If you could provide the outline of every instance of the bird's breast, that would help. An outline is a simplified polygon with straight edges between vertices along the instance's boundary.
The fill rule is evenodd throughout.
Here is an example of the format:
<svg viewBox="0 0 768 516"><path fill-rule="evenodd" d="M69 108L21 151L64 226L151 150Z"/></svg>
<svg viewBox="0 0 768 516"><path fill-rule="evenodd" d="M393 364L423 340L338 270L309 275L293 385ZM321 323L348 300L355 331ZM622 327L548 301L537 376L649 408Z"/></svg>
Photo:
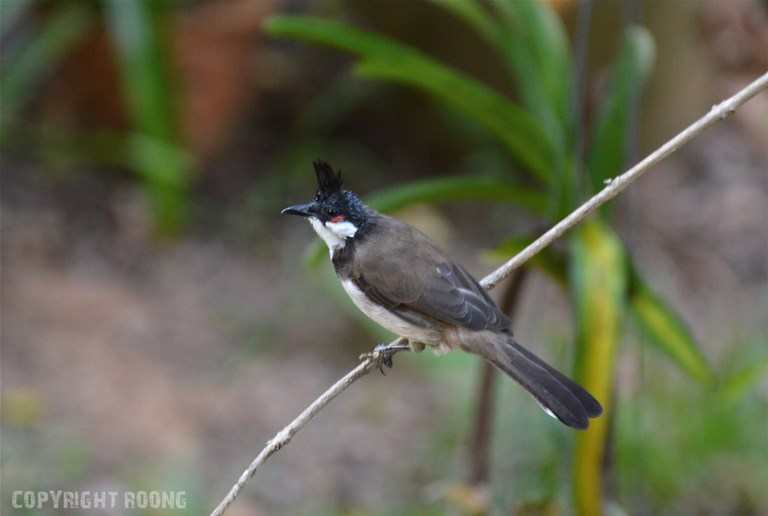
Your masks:
<svg viewBox="0 0 768 516"><path fill-rule="evenodd" d="M442 337L442 329L427 324L418 325L404 319L380 304L374 302L358 287L352 279L341 279L342 286L357 307L368 317L389 331L412 340L435 346L441 345Z"/></svg>

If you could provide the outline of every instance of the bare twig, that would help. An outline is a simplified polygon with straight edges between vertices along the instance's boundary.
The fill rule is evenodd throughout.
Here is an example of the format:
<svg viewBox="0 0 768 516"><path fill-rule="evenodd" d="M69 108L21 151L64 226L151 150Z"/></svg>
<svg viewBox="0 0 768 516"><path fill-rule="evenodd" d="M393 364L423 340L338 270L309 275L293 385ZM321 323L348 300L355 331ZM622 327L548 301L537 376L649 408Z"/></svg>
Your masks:
<svg viewBox="0 0 768 516"><path fill-rule="evenodd" d="M768 71L730 98L714 106L710 111L628 171L612 180L605 188L567 216L515 256L483 279L480 283L485 289L492 289L511 274L513 270L527 261L585 218L598 207L614 197L653 166L716 122L726 117L759 92L768 88ZM260 466L273 454L288 443L296 433L330 402L360 378L382 364L386 357L407 349L402 340L398 339L383 349L378 348L371 353L364 355L361 363L326 391L310 405L293 421L274 436L243 473L227 495L211 514L211 516L220 516L237 497L242 488Z"/></svg>
<svg viewBox="0 0 768 516"><path fill-rule="evenodd" d="M296 418L271 439L243 473L227 495L211 514L211 516L219 516L223 514L231 503L236 499L245 483L252 477L258 467L265 462L268 458L287 444L300 429L304 426L329 403L357 380L382 364L387 355L391 356L397 352L410 349L403 339L397 339L384 347L362 355L360 364L335 383L311 404Z"/></svg>
<svg viewBox="0 0 768 516"><path fill-rule="evenodd" d="M617 195L652 167L719 120L724 119L739 107L762 90L768 89L768 71L730 98L716 105L706 114L623 174L612 179L606 187L558 223L495 271L484 278L481 283L484 288L489 289L493 288L516 268L523 264L549 245L567 231L585 218L594 210Z"/></svg>

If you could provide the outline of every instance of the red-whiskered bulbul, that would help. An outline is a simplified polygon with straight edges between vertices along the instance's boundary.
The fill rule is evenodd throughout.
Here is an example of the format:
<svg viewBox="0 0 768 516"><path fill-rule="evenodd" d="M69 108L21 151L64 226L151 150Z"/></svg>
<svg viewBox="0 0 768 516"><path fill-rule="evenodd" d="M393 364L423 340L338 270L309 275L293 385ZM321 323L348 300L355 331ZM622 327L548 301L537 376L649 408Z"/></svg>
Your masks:
<svg viewBox="0 0 768 516"><path fill-rule="evenodd" d="M383 327L406 339L415 351L427 345L440 353L458 349L481 356L521 384L538 402L547 413L570 427L586 429L590 419L602 414L602 407L586 390L513 340L510 320L497 306L490 296L462 266L452 261L424 234L411 226L365 206L355 194L342 188L341 175L324 162L315 162L314 166L319 186L312 202L285 208L282 213L305 217L328 246L335 271L345 290L360 310Z"/></svg>

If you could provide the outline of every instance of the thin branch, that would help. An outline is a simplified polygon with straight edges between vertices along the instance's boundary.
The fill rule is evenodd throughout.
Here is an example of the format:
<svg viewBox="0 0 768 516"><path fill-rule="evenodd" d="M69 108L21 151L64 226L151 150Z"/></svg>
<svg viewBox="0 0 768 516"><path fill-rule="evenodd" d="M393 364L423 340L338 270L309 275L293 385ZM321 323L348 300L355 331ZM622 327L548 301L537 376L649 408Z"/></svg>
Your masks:
<svg viewBox="0 0 768 516"><path fill-rule="evenodd" d="M730 98L712 107L710 111L622 175L609 180L606 187L563 219L540 237L495 271L484 278L480 284L487 289L492 289L515 269L530 259L586 217L597 208L623 191L627 186L649 170L655 165L716 122L725 118L762 90L768 89L768 71Z"/></svg>
<svg viewBox="0 0 768 516"><path fill-rule="evenodd" d="M294 435L328 404L361 377L366 375L375 368L380 367L388 354L390 356L397 352L409 349L408 344L402 339L397 339L391 343L372 352L361 355L361 363L339 380L312 403L296 418L271 439L243 473L227 495L211 514L211 516L219 516L223 514L231 503L236 499L245 483L252 477L258 467L262 464L272 455L290 442Z"/></svg>
<svg viewBox="0 0 768 516"><path fill-rule="evenodd" d="M759 92L768 89L768 71L728 99L716 105L706 114L625 173L611 180L605 188L567 216L536 240L480 282L485 289L492 289L510 275L512 271L530 259L586 217L597 208L620 193L630 184L656 164L719 120L723 119ZM289 443L293 436L330 402L360 378L376 368L397 352L407 350L408 346L403 344L403 339L398 339L392 343L362 356L362 362L326 391L310 405L293 421L273 437L243 473L227 495L211 514L211 516L220 516L237 497L243 486L253 475L259 466L277 451Z"/></svg>

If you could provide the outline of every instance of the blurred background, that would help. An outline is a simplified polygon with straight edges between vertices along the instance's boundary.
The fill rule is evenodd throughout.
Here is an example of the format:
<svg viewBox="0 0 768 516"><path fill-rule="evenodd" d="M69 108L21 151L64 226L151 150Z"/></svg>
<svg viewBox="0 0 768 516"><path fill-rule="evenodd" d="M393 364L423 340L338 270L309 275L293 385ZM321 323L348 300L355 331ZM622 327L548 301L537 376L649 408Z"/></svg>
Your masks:
<svg viewBox="0 0 768 516"><path fill-rule="evenodd" d="M322 158L343 171L346 184L375 206L422 228L479 277L485 275L610 179L768 68L768 3L762 0L175 0L0 0L2 189L2 512L52 515L54 511L8 510L13 489L116 490L185 490L188 508L166 514L208 514L267 440L357 361L357 355L392 337L363 320L335 283L332 271L308 224L279 217L281 207L306 200L315 192L311 161ZM342 395L257 473L229 512L234 515L569 514L768 515L768 94L763 93L665 161L493 293L514 317L517 339L588 387L608 409L587 432L573 432L545 416L528 395L469 355L398 354L394 370L366 377Z"/></svg>

